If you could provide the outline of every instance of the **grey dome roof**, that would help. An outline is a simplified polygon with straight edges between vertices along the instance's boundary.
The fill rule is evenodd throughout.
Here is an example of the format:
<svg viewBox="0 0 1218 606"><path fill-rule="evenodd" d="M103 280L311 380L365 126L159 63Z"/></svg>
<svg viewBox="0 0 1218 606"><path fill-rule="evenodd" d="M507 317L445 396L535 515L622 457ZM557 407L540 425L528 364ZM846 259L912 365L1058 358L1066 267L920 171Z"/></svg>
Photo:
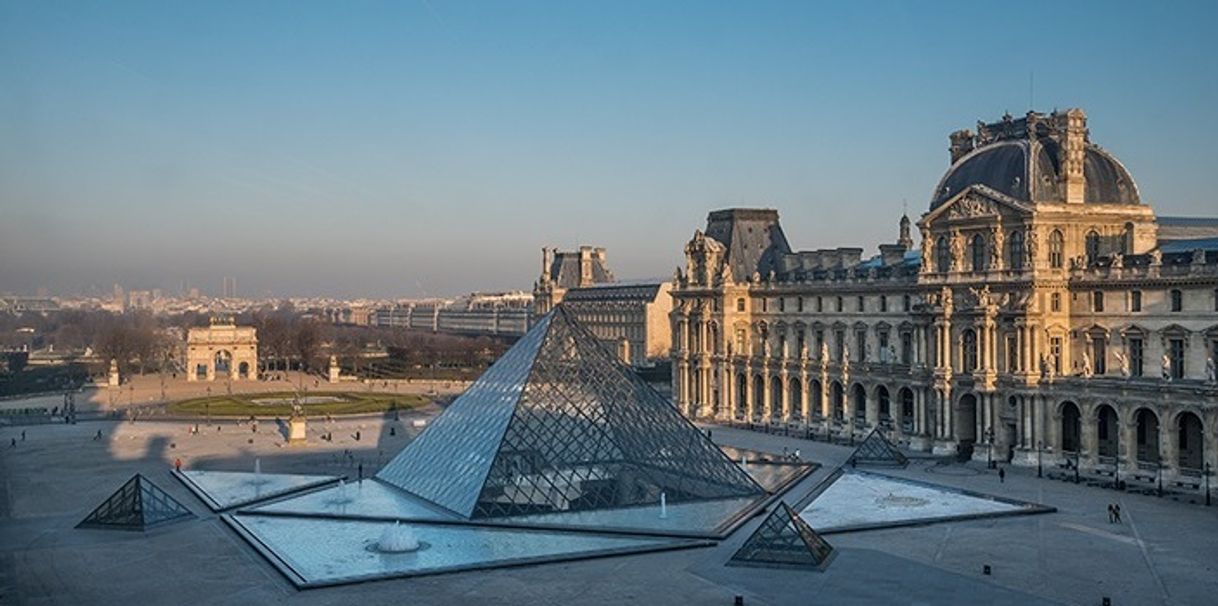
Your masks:
<svg viewBox="0 0 1218 606"><path fill-rule="evenodd" d="M1034 145L1026 138L1001 140L976 149L959 159L945 174L932 195L931 210L972 185L983 185L1022 202L1060 202L1065 198L1059 183L1061 148L1055 140L1046 137L1038 139ZM1087 142L1083 164L1085 185L1084 204L1141 204L1136 185L1130 174L1116 158L1096 145Z"/></svg>

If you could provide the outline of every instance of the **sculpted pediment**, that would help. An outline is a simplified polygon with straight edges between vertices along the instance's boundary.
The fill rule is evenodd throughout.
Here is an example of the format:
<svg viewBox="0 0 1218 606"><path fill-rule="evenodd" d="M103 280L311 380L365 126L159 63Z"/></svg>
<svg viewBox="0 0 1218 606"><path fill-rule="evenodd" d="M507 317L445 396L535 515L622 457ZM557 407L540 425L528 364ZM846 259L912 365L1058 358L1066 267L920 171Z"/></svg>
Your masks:
<svg viewBox="0 0 1218 606"><path fill-rule="evenodd" d="M1031 208L1015 199L983 185L974 184L957 194L928 214L924 221L931 222L939 219L956 220L969 220L989 218L996 218L1004 214L1026 214L1031 212Z"/></svg>

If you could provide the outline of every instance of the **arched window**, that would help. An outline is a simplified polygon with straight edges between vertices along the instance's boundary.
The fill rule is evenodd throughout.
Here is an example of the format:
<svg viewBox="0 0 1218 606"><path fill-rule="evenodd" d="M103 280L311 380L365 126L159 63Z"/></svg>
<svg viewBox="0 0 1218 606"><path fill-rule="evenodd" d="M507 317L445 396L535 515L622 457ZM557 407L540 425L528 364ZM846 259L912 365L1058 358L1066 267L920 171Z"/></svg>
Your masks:
<svg viewBox="0 0 1218 606"><path fill-rule="evenodd" d="M972 236L971 245L972 271L979 272L986 270L986 243L984 237L980 234Z"/></svg>
<svg viewBox="0 0 1218 606"><path fill-rule="evenodd" d="M1063 261L1064 239L1060 230L1053 230L1049 238L1049 254L1050 268L1059 269L1063 267Z"/></svg>
<svg viewBox="0 0 1218 606"><path fill-rule="evenodd" d="M1085 252L1088 265L1094 264L1098 261L1100 254L1100 235L1094 230L1090 230L1085 237Z"/></svg>
<svg viewBox="0 0 1218 606"><path fill-rule="evenodd" d="M935 245L936 263L937 271L946 273L950 270L951 262L951 252L949 248L948 239L944 236L940 236L937 240Z"/></svg>
<svg viewBox="0 0 1218 606"><path fill-rule="evenodd" d="M963 356L962 357L962 372L967 373L973 372L977 367L977 337L975 331L968 329L963 332L962 339Z"/></svg>
<svg viewBox="0 0 1218 606"><path fill-rule="evenodd" d="M1007 266L1013 270L1019 270L1023 268L1024 262L1024 234L1022 230L1016 230L1010 234L1008 241L1008 261Z"/></svg>

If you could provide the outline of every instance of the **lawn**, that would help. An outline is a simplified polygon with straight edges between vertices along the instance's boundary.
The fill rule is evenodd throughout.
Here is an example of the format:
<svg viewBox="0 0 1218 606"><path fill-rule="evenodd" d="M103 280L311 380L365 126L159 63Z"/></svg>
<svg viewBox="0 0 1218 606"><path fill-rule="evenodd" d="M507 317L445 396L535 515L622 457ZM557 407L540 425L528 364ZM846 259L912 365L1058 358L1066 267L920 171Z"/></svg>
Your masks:
<svg viewBox="0 0 1218 606"><path fill-rule="evenodd" d="M247 417L251 415L260 416L289 416L292 411L291 401L295 394L291 392L262 393L216 396L190 399L168 404L168 412L180 414ZM312 416L370 413L410 409L431 402L428 398L418 395L342 392L309 392L306 397L312 399L332 398L336 401L308 402L304 405L305 413ZM257 400L283 400L280 402L258 404Z"/></svg>

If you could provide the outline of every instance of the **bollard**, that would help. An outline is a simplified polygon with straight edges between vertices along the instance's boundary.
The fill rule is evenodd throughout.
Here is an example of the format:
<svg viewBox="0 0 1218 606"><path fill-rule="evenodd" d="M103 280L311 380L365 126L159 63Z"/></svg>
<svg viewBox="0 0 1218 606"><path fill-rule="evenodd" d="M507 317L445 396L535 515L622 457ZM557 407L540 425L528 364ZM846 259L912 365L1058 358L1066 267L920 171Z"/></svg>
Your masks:
<svg viewBox="0 0 1218 606"><path fill-rule="evenodd" d="M737 595L734 600L734 606L744 606L744 600L743 596Z"/></svg>
<svg viewBox="0 0 1218 606"><path fill-rule="evenodd" d="M987 564L983 566L983 575L989 576L992 572L991 566Z"/></svg>
<svg viewBox="0 0 1218 606"><path fill-rule="evenodd" d="M1102 606L1111 606L1111 601L1110 597L1106 596L1102 596Z"/></svg>

